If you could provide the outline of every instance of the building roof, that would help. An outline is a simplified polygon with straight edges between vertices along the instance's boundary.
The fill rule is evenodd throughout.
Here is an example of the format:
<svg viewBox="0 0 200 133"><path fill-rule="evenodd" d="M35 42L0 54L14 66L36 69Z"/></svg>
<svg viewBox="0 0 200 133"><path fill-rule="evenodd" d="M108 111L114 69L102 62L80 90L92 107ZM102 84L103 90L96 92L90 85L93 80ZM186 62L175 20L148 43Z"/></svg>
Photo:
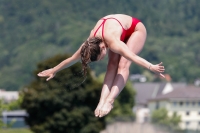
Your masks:
<svg viewBox="0 0 200 133"><path fill-rule="evenodd" d="M184 87L182 88L176 89L173 91L164 95L160 95L155 98L149 99L152 100L156 100L171 99L200 99L200 87L190 86L186 86L188 87Z"/></svg>
<svg viewBox="0 0 200 133"><path fill-rule="evenodd" d="M159 86L156 96L157 98L158 95L162 95L162 93L167 83L160 83Z"/></svg>
<svg viewBox="0 0 200 133"><path fill-rule="evenodd" d="M136 100L136 105L145 105L147 104L149 99L152 99L157 97L161 95L162 95L162 93L165 88L166 84L167 84L170 82L159 82L155 83L151 82L147 82L143 83L134 83L133 86L134 90L135 88L136 93L135 102ZM170 83L172 87L173 87L174 90L180 88L182 88L186 86L186 83Z"/></svg>
<svg viewBox="0 0 200 133"><path fill-rule="evenodd" d="M13 111L4 111L2 112L2 116L27 116L27 114L25 110L15 110Z"/></svg>
<svg viewBox="0 0 200 133"><path fill-rule="evenodd" d="M184 88L188 85L185 83L171 83L171 84L174 89L179 89Z"/></svg>
<svg viewBox="0 0 200 133"><path fill-rule="evenodd" d="M147 99L148 99L152 98L155 90L159 84L157 83L134 83L134 85L133 85L136 92L136 98L135 96L136 104L145 104L147 103Z"/></svg>

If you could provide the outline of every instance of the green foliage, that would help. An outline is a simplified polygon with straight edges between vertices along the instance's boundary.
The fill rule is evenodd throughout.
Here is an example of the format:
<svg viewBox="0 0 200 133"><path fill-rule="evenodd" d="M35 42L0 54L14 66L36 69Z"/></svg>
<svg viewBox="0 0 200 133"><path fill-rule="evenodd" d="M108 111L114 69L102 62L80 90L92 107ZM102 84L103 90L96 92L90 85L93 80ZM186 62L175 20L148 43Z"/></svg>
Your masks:
<svg viewBox="0 0 200 133"><path fill-rule="evenodd" d="M3 103L1 99L0 100L0 117L2 117L3 105ZM0 129L5 126L5 125L2 120L1 118L0 120Z"/></svg>
<svg viewBox="0 0 200 133"><path fill-rule="evenodd" d="M62 54L68 52L70 54L76 50L88 36L92 27L93 27L97 20L107 14L120 13L126 14L140 18L147 28L148 34L147 42L141 54L141 56L150 61L156 63L163 61L166 68L166 73L170 74L173 81L184 81L192 83L200 74L199 65L200 67L199 42L199 33L200 27L199 23L200 5L200 0L191 0L193 1L183 0L131 0L116 1L110 0L103 0L99 1L95 0L88 0L87 2L80 0L71 1L61 0L57 1L49 0L0 0L0 53L0 88L4 88L7 90L18 90L27 84L30 83L33 78L32 72L35 68L37 62L50 57L59 53ZM98 75L105 71L106 61L94 64L95 73ZM144 69L136 65L132 65L130 73L143 73Z"/></svg>
<svg viewBox="0 0 200 133"><path fill-rule="evenodd" d="M168 116L168 112L165 108L161 108L157 110L155 110L152 114L152 122L156 124L157 124L170 128L174 129L178 129L179 127L179 123L181 122L181 118L178 114L177 116L177 113L173 113L173 115L172 116Z"/></svg>
<svg viewBox="0 0 200 133"><path fill-rule="evenodd" d="M11 111L12 110L16 110L20 109L20 107L22 102L23 96L21 95L18 96L20 97L16 100L12 101L8 103L6 103L2 100L0 100L1 102L0 101L1 105L1 109L4 110Z"/></svg>
<svg viewBox="0 0 200 133"><path fill-rule="evenodd" d="M33 133L28 129L1 129L1 131L0 129L1 133Z"/></svg>
<svg viewBox="0 0 200 133"><path fill-rule="evenodd" d="M20 109L20 108L22 101L23 96L21 94L18 99L14 101L9 102L11 103L5 103L1 98L0 101L0 117L2 113L5 109L7 111ZM15 122L14 118L10 123L6 124L3 123L2 119L0 119L0 131L2 127L11 127Z"/></svg>
<svg viewBox="0 0 200 133"><path fill-rule="evenodd" d="M83 133L97 133L104 128L105 125L104 118L99 119L94 116L94 111L99 100L100 95L101 85L98 81L94 80L89 71L87 78L84 83L80 85L76 88L72 89L75 84L80 83L85 79L79 76L81 75L75 76L81 71L80 64L76 64L67 69L60 72L51 80L47 82L44 78L39 78L36 74L41 71L52 67L59 63L70 56L64 55L59 55L42 62L38 64L38 68L35 72L35 80L24 90L24 98L22 104L22 108L26 109L26 110L29 115L26 119L27 124L30 126L31 130L37 133L67 133L65 132L74 133L80 132Z"/></svg>

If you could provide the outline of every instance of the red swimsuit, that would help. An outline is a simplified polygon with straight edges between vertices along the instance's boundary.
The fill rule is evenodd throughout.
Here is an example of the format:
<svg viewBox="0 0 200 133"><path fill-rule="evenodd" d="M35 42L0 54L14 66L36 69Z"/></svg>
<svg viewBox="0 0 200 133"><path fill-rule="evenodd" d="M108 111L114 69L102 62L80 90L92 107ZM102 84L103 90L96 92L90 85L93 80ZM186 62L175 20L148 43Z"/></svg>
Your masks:
<svg viewBox="0 0 200 133"><path fill-rule="evenodd" d="M116 19L114 20L118 21L121 26L123 30L123 32L122 32L120 40L124 42L126 42L131 35L134 31L137 24L138 23L141 21L136 18L132 18L132 24L130 28L126 30L127 29L124 29L122 25L119 20L118 20L115 18L106 18L106 19L104 18L102 19L103 21L99 27L97 29L94 34L94 37L101 26L102 26L102 38L104 38L104 31L103 33L104 29L104 25L107 19Z"/></svg>

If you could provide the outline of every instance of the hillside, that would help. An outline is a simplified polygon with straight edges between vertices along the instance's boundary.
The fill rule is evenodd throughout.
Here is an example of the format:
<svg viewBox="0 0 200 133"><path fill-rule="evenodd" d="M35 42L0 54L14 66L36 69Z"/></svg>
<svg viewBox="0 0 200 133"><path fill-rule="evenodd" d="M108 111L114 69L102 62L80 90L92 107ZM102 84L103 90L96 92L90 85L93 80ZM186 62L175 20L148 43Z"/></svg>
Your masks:
<svg viewBox="0 0 200 133"><path fill-rule="evenodd" d="M200 76L200 52L199 48L200 34L199 16L200 12L200 1L196 0L164 0L160 1L156 0L125 0L116 2L112 0L103 0L99 1L89 0L87 2L79 0L71 1L61 0L57 1L49 0L1 0L0 3L0 59L0 87L9 90L17 90L29 83L33 77L33 71L36 67L38 62L53 56L66 53L70 54L74 52L78 47L87 37L92 27L98 19L108 14L121 13L134 16L140 19L146 26L148 32L148 36L146 44L140 55L146 59L154 63L158 63L162 61L166 67L166 73L169 73L172 77L172 81L185 81L191 83ZM97 75L105 71L106 69L106 61L95 63L91 66ZM135 65L132 65L130 73L145 73L146 70ZM101 64L105 67L100 67Z"/></svg>

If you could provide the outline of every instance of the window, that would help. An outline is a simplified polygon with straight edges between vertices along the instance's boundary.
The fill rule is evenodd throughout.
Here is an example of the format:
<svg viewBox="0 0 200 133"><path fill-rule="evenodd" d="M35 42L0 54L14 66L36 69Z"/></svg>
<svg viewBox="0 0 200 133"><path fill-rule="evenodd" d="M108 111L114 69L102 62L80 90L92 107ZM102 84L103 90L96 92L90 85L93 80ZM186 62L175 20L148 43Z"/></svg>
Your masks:
<svg viewBox="0 0 200 133"><path fill-rule="evenodd" d="M156 109L159 109L159 102L156 102Z"/></svg>
<svg viewBox="0 0 200 133"><path fill-rule="evenodd" d="M188 121L187 120L186 125L189 125L191 123Z"/></svg>
<svg viewBox="0 0 200 133"><path fill-rule="evenodd" d="M190 115L190 112L188 111L187 110L186 115Z"/></svg>
<svg viewBox="0 0 200 133"><path fill-rule="evenodd" d="M196 102L195 103L193 100L192 105L195 106Z"/></svg>
<svg viewBox="0 0 200 133"><path fill-rule="evenodd" d="M189 106L190 102L189 104L189 101L186 101L186 105Z"/></svg>
<svg viewBox="0 0 200 133"><path fill-rule="evenodd" d="M182 106L183 104L183 102L180 102L179 105Z"/></svg>
<svg viewBox="0 0 200 133"><path fill-rule="evenodd" d="M177 104L177 102L173 102L173 105L176 106Z"/></svg>

